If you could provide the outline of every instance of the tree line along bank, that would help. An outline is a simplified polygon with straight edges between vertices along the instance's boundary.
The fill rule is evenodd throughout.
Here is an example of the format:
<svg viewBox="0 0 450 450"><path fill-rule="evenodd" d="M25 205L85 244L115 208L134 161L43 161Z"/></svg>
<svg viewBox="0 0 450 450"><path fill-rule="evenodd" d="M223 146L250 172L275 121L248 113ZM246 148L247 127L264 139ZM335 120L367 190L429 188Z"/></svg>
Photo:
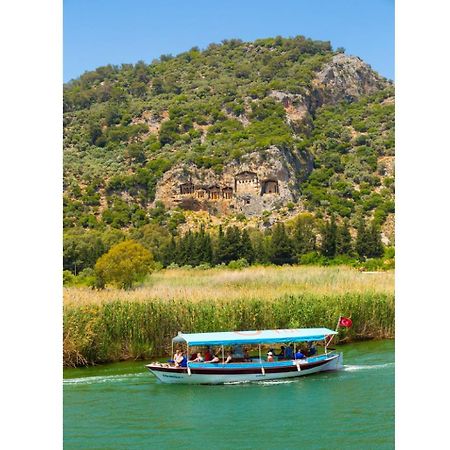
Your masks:
<svg viewBox="0 0 450 450"><path fill-rule="evenodd" d="M317 264L321 265L344 264L364 267L368 269L393 268L393 247L384 247L379 227L375 221L368 222L360 219L354 231L347 220L337 222L334 216L325 221L304 212L288 223L278 223L263 231L255 229L241 229L235 225L206 231L203 224L195 231L190 230L176 237L160 224L150 224L127 232L119 230L88 231L66 234L64 245L64 284L80 284L102 287L108 282L127 288L156 268L175 267L195 267L204 268L223 265L236 269L255 264Z"/></svg>

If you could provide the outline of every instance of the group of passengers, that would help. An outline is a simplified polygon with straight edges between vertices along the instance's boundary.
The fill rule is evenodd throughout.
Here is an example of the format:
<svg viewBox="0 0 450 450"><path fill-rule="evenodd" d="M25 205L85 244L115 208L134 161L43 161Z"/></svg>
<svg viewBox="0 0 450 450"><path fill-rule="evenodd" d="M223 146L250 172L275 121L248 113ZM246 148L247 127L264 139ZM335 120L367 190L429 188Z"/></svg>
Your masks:
<svg viewBox="0 0 450 450"><path fill-rule="evenodd" d="M299 359L303 359L307 357L313 356L318 352L313 342L309 342L306 347L300 347L295 350L293 344L286 346L282 345L280 348L280 353L276 354L274 350L270 349L267 354L267 362L274 362L276 357L278 361L285 360Z"/></svg>
<svg viewBox="0 0 450 450"><path fill-rule="evenodd" d="M318 352L313 342L309 342L306 347L300 347L295 351L293 344L286 346L282 345L278 354L272 349L269 350L267 354L267 362L274 362L276 357L278 361L297 359L303 359L307 357L313 356ZM227 352L227 356L223 359L223 363L226 364L232 362L247 362L251 361L248 350L237 345ZM219 363L220 359L217 353L211 348L208 346L203 357L202 352L194 353L189 360L189 362L206 363ZM188 359L185 353L181 350L177 349L170 362L174 363L176 367L187 367Z"/></svg>

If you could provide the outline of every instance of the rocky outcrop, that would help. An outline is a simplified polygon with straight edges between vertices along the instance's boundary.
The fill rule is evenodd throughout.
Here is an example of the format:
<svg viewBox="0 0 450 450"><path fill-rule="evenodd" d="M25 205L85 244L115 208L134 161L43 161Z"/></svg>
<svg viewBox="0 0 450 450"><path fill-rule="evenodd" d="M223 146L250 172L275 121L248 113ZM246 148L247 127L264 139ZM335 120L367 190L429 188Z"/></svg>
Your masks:
<svg viewBox="0 0 450 450"><path fill-rule="evenodd" d="M343 54L337 54L322 68L313 81L315 102L315 106L320 106L325 103L336 103L343 100L352 101L356 101L360 96L371 94L388 86L389 82L384 78L379 75L367 64L358 57L351 56Z"/></svg>
<svg viewBox="0 0 450 450"><path fill-rule="evenodd" d="M178 206L184 209L197 210L206 210L213 214L243 213L247 216L259 215L265 210L273 210L297 199L298 191L299 174L311 171L311 161L306 161L289 151L272 146L266 150L250 153L241 157L239 161L235 160L224 166L223 172L219 175L210 169L199 168L194 165L179 165L166 172L158 184L155 200L162 201L168 208Z"/></svg>
<svg viewBox="0 0 450 450"><path fill-rule="evenodd" d="M309 126L311 116L317 108L325 104L335 104L341 101L354 101L365 95L371 94L388 86L390 82L373 71L371 67L359 58L343 54L338 54L333 56L330 62L324 65L313 80L311 89L305 89L305 93L299 94L275 90L271 91L269 95L283 104L288 122L297 131L304 131L303 125Z"/></svg>

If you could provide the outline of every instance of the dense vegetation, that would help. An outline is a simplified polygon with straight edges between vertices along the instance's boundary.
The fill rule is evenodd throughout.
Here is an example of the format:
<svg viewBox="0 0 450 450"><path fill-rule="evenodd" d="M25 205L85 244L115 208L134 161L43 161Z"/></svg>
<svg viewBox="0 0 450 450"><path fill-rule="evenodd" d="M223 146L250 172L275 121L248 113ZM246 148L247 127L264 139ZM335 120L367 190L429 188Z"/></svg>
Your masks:
<svg viewBox="0 0 450 450"><path fill-rule="evenodd" d="M378 234L388 215L394 212L393 174L384 166L383 159L393 156L393 93L390 87L358 101L320 108L302 124L289 122L282 104L269 95L272 90L301 94L308 93L318 70L336 54L328 42L313 41L300 36L291 39L275 38L258 40L252 43L230 40L208 46L204 51L194 48L176 56L164 55L149 65L142 63L100 67L64 85L64 269L76 274L84 271L84 278L93 283L93 269L97 260L117 243L131 238L147 248L161 265L227 264L236 260L277 264L331 260L338 256L365 258L383 256ZM297 225L288 224L261 232L251 227L246 231L231 228L204 230L183 234L179 228L186 220L186 214L178 209L167 211L162 204L150 205L154 199L156 184L165 171L180 161L221 172L224 164L250 151L262 151L271 145L314 156L314 170L300 186L300 202L312 215L309 226L301 230ZM369 244L362 246L364 233L370 233Z"/></svg>
<svg viewBox="0 0 450 450"><path fill-rule="evenodd" d="M270 300L257 299L241 301L234 300L204 301L175 301L169 302L164 300L124 301L84 305L72 305L64 308L64 365L69 366L82 365L133 358L145 359L170 353L171 338L180 330L188 332L226 331L231 330L288 328L299 327L313 327L319 324L331 328L335 327L337 317L342 314L351 315L354 326L345 332L347 338L353 339L374 338L392 338L394 331L394 301L392 295L367 293L363 295L351 294L336 296L321 296L307 295L287 296Z"/></svg>
<svg viewBox="0 0 450 450"><path fill-rule="evenodd" d="M302 187L304 202L308 209L321 213L333 213L343 217L351 217L355 215L372 215L378 225L382 224L389 213L394 213L394 179L384 162L394 155L394 105L391 101L393 92L389 88L350 104L343 104L321 107L314 121L314 128L310 137L302 142L301 147L313 152L315 168Z"/></svg>
<svg viewBox="0 0 450 450"><path fill-rule="evenodd" d="M320 264L325 265L348 264L374 269L393 269L394 252L392 247L384 248L377 223L373 220L369 226L362 219L358 224L356 236L352 237L347 220L338 225L334 217L327 221L315 219L313 215L306 213L299 215L285 224L280 222L265 232L254 229L241 229L234 225L223 229L220 225L216 233L206 232L202 225L198 231L190 231L175 237L163 226L156 224L150 224L127 233L116 230L113 234L110 230L102 233L96 230L79 234L66 234L64 245L64 263L65 285L76 284L104 287L106 281L129 288L132 284L131 276L136 273L134 281L138 281L151 268L148 264L140 268L133 266L132 260L141 261L141 253L147 251L157 262L157 267L177 267L182 266L207 268L217 265L227 265L232 268L242 268L254 263L263 265L308 264ZM112 278L105 275L105 270L99 272L99 266L110 260L111 256L127 245L140 249L136 255L129 252L123 254L123 261L116 258L108 262L115 274ZM125 278L129 280L128 284L121 281ZM137 241L129 241L130 236Z"/></svg>

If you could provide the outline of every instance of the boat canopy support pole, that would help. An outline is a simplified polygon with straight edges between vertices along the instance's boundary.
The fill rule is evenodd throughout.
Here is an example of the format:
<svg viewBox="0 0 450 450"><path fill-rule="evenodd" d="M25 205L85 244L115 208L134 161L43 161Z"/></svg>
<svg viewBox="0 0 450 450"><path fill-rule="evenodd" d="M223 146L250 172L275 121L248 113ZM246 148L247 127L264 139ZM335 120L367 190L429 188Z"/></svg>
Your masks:
<svg viewBox="0 0 450 450"><path fill-rule="evenodd" d="M186 355L187 363L186 361L187 372L190 377L191 375L191 370L189 366L189 345L187 342L187 348Z"/></svg>
<svg viewBox="0 0 450 450"><path fill-rule="evenodd" d="M221 346L222 352L222 363L224 363L224 346L223 345Z"/></svg>
<svg viewBox="0 0 450 450"><path fill-rule="evenodd" d="M261 344L258 345L259 351L259 358L261 366L261 369L262 375L265 375L265 371L262 360L261 349Z"/></svg>

